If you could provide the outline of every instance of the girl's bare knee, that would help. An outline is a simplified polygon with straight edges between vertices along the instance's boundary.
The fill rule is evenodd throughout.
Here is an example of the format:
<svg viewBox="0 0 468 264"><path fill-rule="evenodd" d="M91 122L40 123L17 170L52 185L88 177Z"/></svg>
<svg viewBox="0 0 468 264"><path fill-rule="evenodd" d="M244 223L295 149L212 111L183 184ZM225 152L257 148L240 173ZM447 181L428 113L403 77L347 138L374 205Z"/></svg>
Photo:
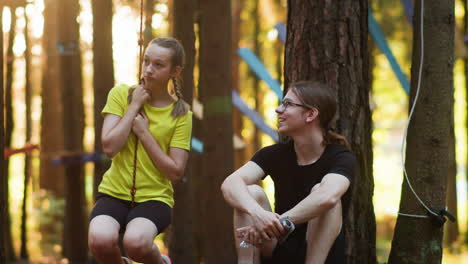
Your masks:
<svg viewBox="0 0 468 264"><path fill-rule="evenodd" d="M118 245L118 234L117 236L113 234L105 233L97 231L90 231L89 235L88 244L91 251L95 254L105 254L113 251Z"/></svg>
<svg viewBox="0 0 468 264"><path fill-rule="evenodd" d="M153 243L154 242L145 240L143 237L137 235L131 234L125 234L123 241L123 245L124 247L126 252L130 258L138 262L144 262L144 260L147 256L151 254L152 249L153 245Z"/></svg>

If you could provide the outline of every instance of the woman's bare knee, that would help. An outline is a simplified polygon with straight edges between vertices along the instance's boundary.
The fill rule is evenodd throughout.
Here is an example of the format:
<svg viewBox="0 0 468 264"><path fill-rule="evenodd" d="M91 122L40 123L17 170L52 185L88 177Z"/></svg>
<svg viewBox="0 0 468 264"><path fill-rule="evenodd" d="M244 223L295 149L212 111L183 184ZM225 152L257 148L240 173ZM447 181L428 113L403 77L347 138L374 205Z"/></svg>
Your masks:
<svg viewBox="0 0 468 264"><path fill-rule="evenodd" d="M249 192L249 193L262 207L271 211L270 204L269 206L269 201L262 187L258 186L260 185L252 184L254 185L248 185L247 188Z"/></svg>
<svg viewBox="0 0 468 264"><path fill-rule="evenodd" d="M314 192L315 191L320 187L321 183L317 183L319 184L314 185L311 190L311 192Z"/></svg>

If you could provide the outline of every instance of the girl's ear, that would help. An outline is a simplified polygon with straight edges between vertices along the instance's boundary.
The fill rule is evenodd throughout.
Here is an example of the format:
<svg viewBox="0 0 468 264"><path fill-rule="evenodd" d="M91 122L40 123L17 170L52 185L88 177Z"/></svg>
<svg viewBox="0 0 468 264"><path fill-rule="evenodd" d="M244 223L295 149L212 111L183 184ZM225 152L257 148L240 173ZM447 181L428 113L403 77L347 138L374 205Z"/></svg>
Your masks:
<svg viewBox="0 0 468 264"><path fill-rule="evenodd" d="M181 66L175 66L173 76L171 77L175 77L179 76L182 71L183 67Z"/></svg>

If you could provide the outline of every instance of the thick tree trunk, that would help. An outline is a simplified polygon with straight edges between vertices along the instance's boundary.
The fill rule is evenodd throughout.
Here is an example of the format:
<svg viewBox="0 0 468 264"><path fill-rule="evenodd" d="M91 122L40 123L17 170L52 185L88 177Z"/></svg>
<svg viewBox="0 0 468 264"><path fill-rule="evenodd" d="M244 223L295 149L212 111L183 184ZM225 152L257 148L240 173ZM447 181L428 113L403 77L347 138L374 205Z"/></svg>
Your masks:
<svg viewBox="0 0 468 264"><path fill-rule="evenodd" d="M25 60L25 105L26 109L25 113L26 127L26 137L25 142L30 142L32 135L32 118L31 114L32 100L32 88L30 76L31 76L31 53L30 49L29 28L29 23L28 18L26 13L24 14L25 22L24 34L25 40L25 50L24 54ZM27 210L28 192L29 180L31 177L31 156L29 153L25 153L24 180L23 200L22 207L21 230L21 238L20 255L21 259L29 259L29 256L27 248Z"/></svg>
<svg viewBox="0 0 468 264"><path fill-rule="evenodd" d="M62 92L62 102L64 106L63 117L63 127L65 147L65 151L71 153L82 153L83 149L83 135L84 121L81 61L79 43L79 26L76 20L79 12L79 5L78 0L63 0L58 2L58 10L62 11L60 22L58 26L58 43L60 49L59 62L60 68L64 69L60 75L60 85ZM84 190L84 176L82 164L71 164L65 166L65 190L66 196L65 215L64 238L64 256L72 263L85 263L87 260L87 220L86 216Z"/></svg>
<svg viewBox="0 0 468 264"><path fill-rule="evenodd" d="M0 150L5 149L4 120L4 71L3 67L4 63L3 48L3 44L0 47ZM4 216L7 215L7 193L5 190L8 188L7 175L4 169L0 169L0 216ZM6 256L5 252L6 248L4 236L2 234L0 237L0 263L6 263ZM9 227L7 224L5 217L0 217L0 233L4 234ZM0 43L3 43L3 11L3 7L0 7ZM4 153L2 150L2 157L0 161L0 168L4 168L6 163Z"/></svg>
<svg viewBox="0 0 468 264"><path fill-rule="evenodd" d="M101 113L107 99L107 94L114 85L113 51L112 46L112 25L113 7L112 0L101 0L97 1L92 1L93 23L93 61L94 73L93 77L94 93L94 132L95 136L94 149L95 153L103 153L102 147L101 136L103 120ZM102 179L103 174L110 167L110 162L105 161L95 162L94 173L94 180L93 189L94 197L96 197L98 186Z"/></svg>
<svg viewBox="0 0 468 264"><path fill-rule="evenodd" d="M344 226L346 232L348 263L376 263L375 240L375 217L372 203L373 189L372 160L371 119L369 103L368 64L368 42L367 15L368 5L366 0L324 1L302 1L288 0L287 36L285 56L285 94L288 86L294 81L314 79L327 83L336 93L338 102L337 119L335 126L337 131L347 137L358 160L358 170L352 184L352 201Z"/></svg>
<svg viewBox="0 0 468 264"><path fill-rule="evenodd" d="M41 128L40 135L41 141L40 150L40 187L50 191L55 195L62 198L64 194L64 170L63 166L52 166L52 159L53 157L64 150L64 142L62 112L61 93L59 83L60 69L58 65L57 31L59 14L57 8L58 2L53 0L45 0L43 44L45 54L43 63L42 88L41 98L42 98Z"/></svg>
<svg viewBox="0 0 468 264"><path fill-rule="evenodd" d="M199 209L201 220L199 227L203 233L202 249L203 263L208 264L222 263L227 264L236 262L234 239L232 235L232 211L225 202L221 193L220 187L225 178L233 171L232 117L232 105L231 58L225 55L231 53L231 17L230 0L200 0L200 88L203 92L204 118L202 122L204 131L203 135L204 151L202 158L203 174L199 175L202 189L198 192L201 205Z"/></svg>
<svg viewBox="0 0 468 264"><path fill-rule="evenodd" d="M408 133L406 152L406 169L412 185L415 191L427 206L434 209L445 209L446 195L446 182L450 167L450 138L453 127L453 75L454 53L454 0L445 1L429 0L424 3L424 54L424 62L418 101L412 117ZM399 215L397 221L390 255L389 263L425 263L429 264L441 263L443 228L434 224L430 219L404 216ZM410 103L414 102L419 74L421 50L420 20L421 16L421 2L417 1L415 8L414 25L414 36ZM400 206L400 213L423 215L429 214L418 201L409 188L408 184L403 182Z"/></svg>
<svg viewBox="0 0 468 264"><path fill-rule="evenodd" d="M174 263L182 263L193 264L198 263L197 258L197 248L195 242L195 221L194 219L196 215L194 211L195 207L193 177L197 177L200 175L194 174L197 164L193 162L193 156L198 155L191 151L190 158L183 181L174 185L175 199L175 204L173 214L171 238L169 244L169 251L171 258ZM196 6L193 0L173 0L173 17L174 21L173 26L173 35L181 42L184 47L186 58L184 69L182 73L183 92L184 98L190 105L193 101L194 79L193 73L195 61L195 43L194 20ZM197 120L192 121L197 122Z"/></svg>
<svg viewBox="0 0 468 264"><path fill-rule="evenodd" d="M16 36L16 24L17 20L16 11L16 6L10 7L11 15L11 21L6 53L6 63L5 86L5 137L6 148L12 148L12 136L14 128L13 109L12 95L13 91L14 62L15 58L13 51L14 40ZM13 246L11 228L10 230L11 224L9 198L9 159L7 157L5 166L1 168L5 171L6 185L5 191L6 199L6 214L1 216L5 218L6 226L8 227L3 235L5 240L5 246L7 261L14 261L16 257Z"/></svg>

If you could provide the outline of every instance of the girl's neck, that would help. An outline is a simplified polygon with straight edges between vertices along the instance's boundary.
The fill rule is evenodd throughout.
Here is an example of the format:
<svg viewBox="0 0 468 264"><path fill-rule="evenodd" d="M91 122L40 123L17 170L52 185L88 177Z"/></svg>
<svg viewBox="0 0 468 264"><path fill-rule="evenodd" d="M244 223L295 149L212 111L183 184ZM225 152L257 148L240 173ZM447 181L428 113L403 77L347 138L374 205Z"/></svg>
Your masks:
<svg viewBox="0 0 468 264"><path fill-rule="evenodd" d="M153 86L147 87L151 92L151 97L148 101L148 104L154 107L164 107L169 105L174 102L174 98L168 93L167 89L167 85L163 87Z"/></svg>
<svg viewBox="0 0 468 264"><path fill-rule="evenodd" d="M296 153L298 165L304 165L311 164L315 162L320 158L323 153L325 149L325 145L323 145L323 135L321 131L317 130L314 130L302 136L293 136L294 145L294 149Z"/></svg>

